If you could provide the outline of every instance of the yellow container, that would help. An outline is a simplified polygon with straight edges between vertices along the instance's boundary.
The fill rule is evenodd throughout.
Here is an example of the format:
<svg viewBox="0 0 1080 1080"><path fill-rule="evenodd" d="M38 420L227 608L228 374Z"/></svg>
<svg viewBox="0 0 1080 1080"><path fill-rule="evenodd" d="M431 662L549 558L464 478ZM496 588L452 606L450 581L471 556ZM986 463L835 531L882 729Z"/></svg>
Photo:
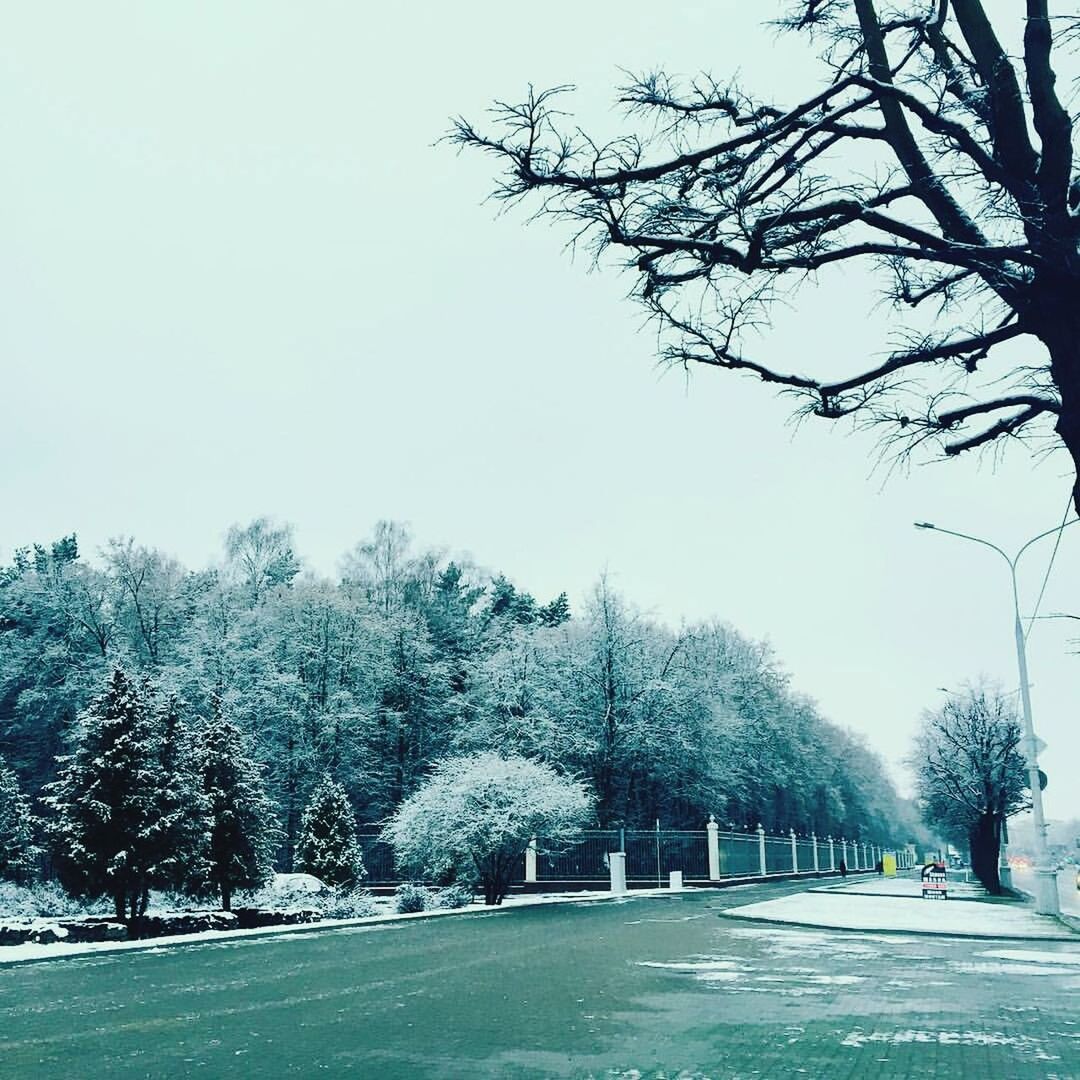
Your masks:
<svg viewBox="0 0 1080 1080"><path fill-rule="evenodd" d="M884 876L889 877L895 877L897 873L897 859L895 853L891 852L885 852L882 857L882 864Z"/></svg>

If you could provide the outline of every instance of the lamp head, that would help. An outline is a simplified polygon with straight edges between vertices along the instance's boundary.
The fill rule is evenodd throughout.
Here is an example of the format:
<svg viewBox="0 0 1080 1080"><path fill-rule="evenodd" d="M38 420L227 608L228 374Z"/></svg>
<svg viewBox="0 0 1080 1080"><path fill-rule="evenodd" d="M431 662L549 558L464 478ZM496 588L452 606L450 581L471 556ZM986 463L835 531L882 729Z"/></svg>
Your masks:
<svg viewBox="0 0 1080 1080"><path fill-rule="evenodd" d="M919 529L927 529L931 530L935 529L935 524L927 522L915 522L914 526Z"/></svg>

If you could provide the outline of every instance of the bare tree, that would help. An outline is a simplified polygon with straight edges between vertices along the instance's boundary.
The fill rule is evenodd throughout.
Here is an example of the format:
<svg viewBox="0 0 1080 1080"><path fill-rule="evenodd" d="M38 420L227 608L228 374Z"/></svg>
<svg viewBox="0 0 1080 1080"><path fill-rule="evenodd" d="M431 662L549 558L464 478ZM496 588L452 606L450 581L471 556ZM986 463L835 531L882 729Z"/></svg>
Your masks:
<svg viewBox="0 0 1080 1080"><path fill-rule="evenodd" d="M918 796L926 823L951 838L968 842L974 872L991 894L1001 892L998 867L1002 827L1007 817L1029 806L1024 795L1027 784L1025 763L1017 748L1022 734L1013 708L999 692L980 687L950 698L939 710L925 712L910 763L915 772Z"/></svg>
<svg viewBox="0 0 1080 1080"><path fill-rule="evenodd" d="M872 0L801 0L781 5L780 28L802 34L819 50L823 78L795 103L775 103L735 82L704 77L684 86L662 72L634 78L618 98L633 116L652 122L641 132L603 143L572 127L558 107L565 86L533 93L521 104L496 103L490 134L459 118L450 135L454 143L492 153L506 169L495 195L512 201L536 192L540 211L566 219L599 250L620 250L640 276L640 298L660 327L663 359L745 372L799 397L801 413L886 426L884 445L902 454L926 442L952 456L1013 437L1041 436L1080 463L1080 181L1074 166L1075 124L1058 87L1080 31L1080 16L1051 14L1048 0L1028 0L991 19L982 0L905 0L880 13ZM767 324L772 304L836 269L868 266L893 309L896 338L881 356L856 361L847 376L831 379L747 355L747 330ZM1022 341L1024 353L1000 347ZM1080 510L1080 479L1072 493Z"/></svg>

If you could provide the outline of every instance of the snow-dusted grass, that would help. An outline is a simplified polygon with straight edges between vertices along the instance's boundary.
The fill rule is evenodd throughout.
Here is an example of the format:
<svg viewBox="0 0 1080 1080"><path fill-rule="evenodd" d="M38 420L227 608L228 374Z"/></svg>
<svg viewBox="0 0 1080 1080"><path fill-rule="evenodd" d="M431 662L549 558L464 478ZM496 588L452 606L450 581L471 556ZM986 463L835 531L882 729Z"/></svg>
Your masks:
<svg viewBox="0 0 1080 1080"><path fill-rule="evenodd" d="M925 900L901 891L918 884L908 879L879 882L880 890L876 893L868 891L865 882L856 886L812 890L759 903L728 909L723 914L738 918L837 929L913 932L953 936L1042 940L1079 940L1058 921L1037 915L1024 904L960 902L953 900Z"/></svg>

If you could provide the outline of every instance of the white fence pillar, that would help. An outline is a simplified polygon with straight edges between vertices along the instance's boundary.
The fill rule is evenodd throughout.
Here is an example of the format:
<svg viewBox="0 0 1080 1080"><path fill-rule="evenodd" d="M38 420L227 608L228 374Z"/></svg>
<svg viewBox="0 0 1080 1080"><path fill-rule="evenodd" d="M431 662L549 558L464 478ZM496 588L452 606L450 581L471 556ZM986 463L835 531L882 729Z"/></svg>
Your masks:
<svg viewBox="0 0 1080 1080"><path fill-rule="evenodd" d="M799 873L798 860L797 842L795 832L792 828L790 831L790 837L793 873Z"/></svg>
<svg viewBox="0 0 1080 1080"><path fill-rule="evenodd" d="M760 873L762 877L767 874L765 831L763 827L760 823L757 830L759 849L759 857Z"/></svg>
<svg viewBox="0 0 1080 1080"><path fill-rule="evenodd" d="M525 852L525 882L536 882L538 879L538 860L537 837L532 837Z"/></svg>
<svg viewBox="0 0 1080 1080"><path fill-rule="evenodd" d="M815 833L811 833L813 856L813 868L815 873L819 873L819 861L818 840Z"/></svg>
<svg viewBox="0 0 1080 1080"><path fill-rule="evenodd" d="M832 872L836 870L834 840L831 835L828 838L830 870Z"/></svg>
<svg viewBox="0 0 1080 1080"><path fill-rule="evenodd" d="M610 888L611 894L623 894L627 892L626 877L626 852L614 852L609 854Z"/></svg>
<svg viewBox="0 0 1080 1080"><path fill-rule="evenodd" d="M707 826L708 872L710 880L719 880L721 875L719 836L719 826L711 814Z"/></svg>
<svg viewBox="0 0 1080 1080"><path fill-rule="evenodd" d="M848 856L847 843L845 837L840 837L841 851L841 864L850 870L850 866L848 862Z"/></svg>

